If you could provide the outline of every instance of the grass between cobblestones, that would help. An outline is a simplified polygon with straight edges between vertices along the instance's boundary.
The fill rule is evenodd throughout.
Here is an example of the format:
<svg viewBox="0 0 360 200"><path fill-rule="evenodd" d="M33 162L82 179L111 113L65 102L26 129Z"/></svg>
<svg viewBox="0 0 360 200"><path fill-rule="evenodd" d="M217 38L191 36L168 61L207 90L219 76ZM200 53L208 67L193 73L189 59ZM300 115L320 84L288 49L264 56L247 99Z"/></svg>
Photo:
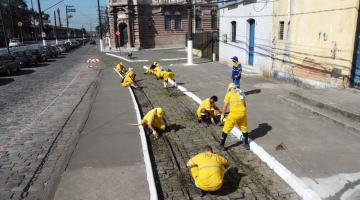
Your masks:
<svg viewBox="0 0 360 200"><path fill-rule="evenodd" d="M159 199L266 199L300 199L292 189L284 182L253 153L244 149L239 141L234 137L229 137L227 142L228 150L225 152L216 152L227 158L231 164L230 168L226 171L223 189L215 193L210 193L201 198L194 193L194 184L186 166L187 160L201 151L201 149L204 145L208 144L214 147L218 144L221 128L214 126L206 126L198 123L196 119L195 112L198 106L195 102L178 90L173 88L163 88L161 80L157 80L152 76L143 74L144 70L141 68L145 63L130 64L123 62L128 67L133 67L137 73L137 84L141 87L134 90L137 100L142 113L146 113L154 107L162 107L165 111L167 119L170 125L170 130L162 135L159 139L148 138L149 147L152 153L154 173L159 195ZM102 58L103 62L109 67L114 67L119 60L108 56Z"/></svg>

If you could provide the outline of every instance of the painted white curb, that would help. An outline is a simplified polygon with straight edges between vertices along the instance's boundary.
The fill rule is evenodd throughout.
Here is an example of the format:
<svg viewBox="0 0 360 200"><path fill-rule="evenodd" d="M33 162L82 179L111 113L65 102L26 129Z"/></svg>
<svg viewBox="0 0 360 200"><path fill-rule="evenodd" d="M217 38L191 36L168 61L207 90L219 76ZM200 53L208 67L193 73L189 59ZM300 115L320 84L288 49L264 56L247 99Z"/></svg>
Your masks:
<svg viewBox="0 0 360 200"><path fill-rule="evenodd" d="M141 140L142 147L145 165L146 169L147 179L149 187L150 195L150 200L158 200L157 190L156 189L155 180L153 175L153 171L149 154L147 141L146 140L146 134L144 130L142 125L138 125L138 127L140 132L139 133ZM141 117L140 113L135 97L133 90L129 87L128 87L134 106L136 114L138 124L141 124ZM122 78L124 77L118 72L114 69L115 72Z"/></svg>
<svg viewBox="0 0 360 200"><path fill-rule="evenodd" d="M256 143L254 141L250 141L250 149L264 162L280 177L301 197L305 200L321 200L320 196L300 179L291 172L284 166L260 146ZM201 104L201 99L191 92L182 86L177 86L177 88L196 102L196 103ZM242 134L238 127L234 127L231 133L236 137L241 140L242 138ZM174 80L168 79L170 84L174 85Z"/></svg>
<svg viewBox="0 0 360 200"><path fill-rule="evenodd" d="M118 58L119 58L126 61L131 63L134 62L147 62L150 60L130 60L124 57L117 55L109 53L106 53L106 55L112 56Z"/></svg>

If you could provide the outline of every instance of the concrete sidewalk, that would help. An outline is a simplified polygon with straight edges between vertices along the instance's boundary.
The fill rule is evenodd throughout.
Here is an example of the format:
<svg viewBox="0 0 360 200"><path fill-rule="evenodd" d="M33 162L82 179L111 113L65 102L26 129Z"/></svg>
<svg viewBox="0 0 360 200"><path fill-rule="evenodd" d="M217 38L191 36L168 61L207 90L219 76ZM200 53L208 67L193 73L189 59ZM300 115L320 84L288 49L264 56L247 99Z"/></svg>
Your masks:
<svg viewBox="0 0 360 200"><path fill-rule="evenodd" d="M334 113L349 112L356 115L359 109L360 95L354 94L354 90L308 90L286 83L273 80L268 80L257 77L246 77L242 78L241 87L247 94L248 116L251 138L273 156L289 170L302 180L324 199L360 199L360 133L357 127L348 128L332 118ZM216 94L220 100L218 104L222 106L222 100L225 94L227 85L230 81L231 68L217 63L202 63L195 66L177 65L172 66L178 83L203 99ZM295 94L308 98L310 102L320 101L324 105L332 106L339 109L332 113L327 113L331 107L318 107L314 104L308 103L300 98L294 98ZM344 123L353 123L356 118L342 117ZM289 150L278 151L275 147L283 143Z"/></svg>
<svg viewBox="0 0 360 200"><path fill-rule="evenodd" d="M118 75L111 69L104 69L101 79L101 85L88 120L76 149L66 170L63 174L59 186L55 195L55 200L67 200L84 199L88 200L139 199L150 199L149 189L142 152L138 126L129 126L128 123L137 123L136 115L128 89L120 86Z"/></svg>

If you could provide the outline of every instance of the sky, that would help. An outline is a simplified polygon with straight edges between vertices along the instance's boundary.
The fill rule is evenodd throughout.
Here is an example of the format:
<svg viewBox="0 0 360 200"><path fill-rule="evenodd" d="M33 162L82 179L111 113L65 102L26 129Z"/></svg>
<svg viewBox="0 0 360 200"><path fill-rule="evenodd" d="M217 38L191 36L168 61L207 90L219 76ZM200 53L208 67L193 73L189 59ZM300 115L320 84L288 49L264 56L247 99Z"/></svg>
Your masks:
<svg viewBox="0 0 360 200"><path fill-rule="evenodd" d="M54 7L47 10L46 9L57 3L62 0L40 0L41 10L44 11L50 15L51 24L54 24L54 10L56 11L60 7L62 26L66 26L66 22L65 5L73 5L76 10L76 12L72 14L74 16L69 19L69 27L74 28L81 28L83 25L86 30L90 30L90 27L92 27L93 32L98 24L97 0L65 0L60 3ZM33 4L34 10L38 11L38 7L37 0L32 0ZM99 0L101 6L106 6L109 0ZM27 5L31 10L31 0L26 0Z"/></svg>

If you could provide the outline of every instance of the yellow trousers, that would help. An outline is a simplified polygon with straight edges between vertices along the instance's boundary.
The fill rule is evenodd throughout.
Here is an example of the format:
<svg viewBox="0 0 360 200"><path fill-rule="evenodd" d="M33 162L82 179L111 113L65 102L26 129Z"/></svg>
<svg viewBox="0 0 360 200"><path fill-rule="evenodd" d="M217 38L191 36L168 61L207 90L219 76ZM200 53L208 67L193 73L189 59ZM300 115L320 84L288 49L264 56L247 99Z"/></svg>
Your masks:
<svg viewBox="0 0 360 200"><path fill-rule="evenodd" d="M223 128L223 132L227 134L231 132L231 131L234 127L236 125L238 126L242 133L244 133L248 132L247 115L244 111L244 113L233 113L229 112L231 113L226 117L226 120Z"/></svg>
<svg viewBox="0 0 360 200"><path fill-rule="evenodd" d="M223 185L218 185L220 186L210 188L203 185L201 183L199 180L199 169L197 166L190 168L192 178L193 178L197 187L204 191L210 191L208 192L215 191L219 190L222 186ZM224 170L223 168L222 170Z"/></svg>

